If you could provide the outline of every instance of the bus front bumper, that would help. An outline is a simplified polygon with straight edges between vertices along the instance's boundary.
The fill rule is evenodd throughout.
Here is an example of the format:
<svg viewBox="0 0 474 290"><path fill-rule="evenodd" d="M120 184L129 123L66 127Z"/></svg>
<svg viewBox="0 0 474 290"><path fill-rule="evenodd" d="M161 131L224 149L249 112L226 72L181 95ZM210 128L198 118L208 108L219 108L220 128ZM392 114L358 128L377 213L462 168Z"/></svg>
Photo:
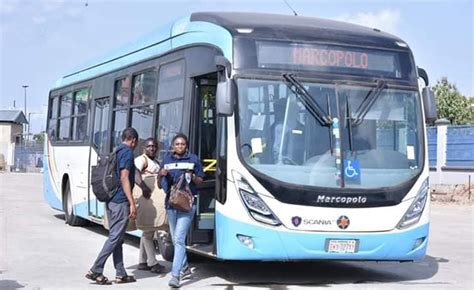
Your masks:
<svg viewBox="0 0 474 290"><path fill-rule="evenodd" d="M306 232L288 230L282 226L276 227L254 224L250 224L228 218L220 213L216 213L217 243L217 258L227 260L281 260L285 261L298 260L363 260L386 261L408 261L421 260L425 256L428 240L429 224L418 225L403 231L397 230L386 232L367 233L335 232ZM358 250L354 253L330 253L326 251L326 243L330 240L339 240L358 240ZM238 236L251 239L252 243L245 245Z"/></svg>

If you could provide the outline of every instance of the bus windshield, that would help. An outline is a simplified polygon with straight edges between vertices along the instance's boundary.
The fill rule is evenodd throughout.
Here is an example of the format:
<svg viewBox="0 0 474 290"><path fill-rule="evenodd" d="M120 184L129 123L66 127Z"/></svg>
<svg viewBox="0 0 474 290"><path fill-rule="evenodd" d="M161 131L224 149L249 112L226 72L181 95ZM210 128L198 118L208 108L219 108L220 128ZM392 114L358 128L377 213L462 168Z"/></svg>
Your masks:
<svg viewBox="0 0 474 290"><path fill-rule="evenodd" d="M376 188L399 185L420 173L424 156L420 102L416 91L398 89L382 86L380 82L375 86L342 85L322 83L300 82L308 95L304 98L297 96L302 91L296 90L286 80L260 80L239 78L237 82L238 86L239 130L238 138L241 160L259 174L287 183L296 185L338 188ZM320 115L327 116L331 123L321 122L305 101L309 97L322 110Z"/></svg>

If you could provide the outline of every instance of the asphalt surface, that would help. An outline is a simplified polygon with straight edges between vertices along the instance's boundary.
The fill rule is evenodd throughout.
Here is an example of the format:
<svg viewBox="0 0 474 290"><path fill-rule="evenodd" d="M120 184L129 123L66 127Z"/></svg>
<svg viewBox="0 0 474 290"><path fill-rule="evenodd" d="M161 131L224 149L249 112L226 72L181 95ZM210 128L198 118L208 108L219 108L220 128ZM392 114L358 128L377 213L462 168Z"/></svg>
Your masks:
<svg viewBox="0 0 474 290"><path fill-rule="evenodd" d="M192 264L194 270L193 279L185 282L181 288L188 289L307 289L327 287L345 289L411 289L415 287L425 289L473 289L474 265L473 255L474 249L473 206L440 205L432 206L432 217L430 241L427 256L423 261L414 263L382 262L334 262L324 261L287 263L277 262L266 263L244 262L223 262L194 257ZM0 289L123 289L166 289L170 274L159 275L137 270L138 256L138 238L128 236L124 248L124 259L128 272L137 278L137 282L132 284L100 286L84 278L107 236L107 231L99 226L73 227L64 224L64 214L50 208L42 198L42 178L41 174L23 173L0 173ZM111 257L107 263L104 274L110 278L115 276ZM163 262L169 270L171 264Z"/></svg>

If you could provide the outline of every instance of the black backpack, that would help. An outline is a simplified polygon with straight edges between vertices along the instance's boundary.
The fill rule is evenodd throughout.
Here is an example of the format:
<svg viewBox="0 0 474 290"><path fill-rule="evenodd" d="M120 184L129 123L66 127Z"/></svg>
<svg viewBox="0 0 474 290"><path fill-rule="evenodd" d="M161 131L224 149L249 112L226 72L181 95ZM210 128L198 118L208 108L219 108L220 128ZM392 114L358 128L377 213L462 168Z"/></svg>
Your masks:
<svg viewBox="0 0 474 290"><path fill-rule="evenodd" d="M102 202L106 202L110 201L115 194L117 192L121 185L120 179L117 174L117 152L115 148L112 153L108 154L103 154L99 155L98 165L92 166L91 175L91 183L93 192L97 199Z"/></svg>

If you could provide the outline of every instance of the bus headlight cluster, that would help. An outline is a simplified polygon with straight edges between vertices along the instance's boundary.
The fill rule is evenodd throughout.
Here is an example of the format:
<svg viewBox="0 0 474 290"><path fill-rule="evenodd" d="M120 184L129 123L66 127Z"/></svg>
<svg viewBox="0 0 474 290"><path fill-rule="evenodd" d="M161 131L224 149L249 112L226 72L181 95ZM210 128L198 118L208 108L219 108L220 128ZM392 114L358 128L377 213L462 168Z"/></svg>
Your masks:
<svg viewBox="0 0 474 290"><path fill-rule="evenodd" d="M398 229L403 229L413 225L417 223L421 217L428 197L429 187L429 183L427 178L423 183L418 192L413 202L397 226Z"/></svg>
<svg viewBox="0 0 474 290"><path fill-rule="evenodd" d="M251 217L257 221L267 224L275 226L281 225L281 222L279 220L265 203L256 193L250 185L241 174L235 171L232 171L233 176L236 187L240 195L243 202Z"/></svg>

